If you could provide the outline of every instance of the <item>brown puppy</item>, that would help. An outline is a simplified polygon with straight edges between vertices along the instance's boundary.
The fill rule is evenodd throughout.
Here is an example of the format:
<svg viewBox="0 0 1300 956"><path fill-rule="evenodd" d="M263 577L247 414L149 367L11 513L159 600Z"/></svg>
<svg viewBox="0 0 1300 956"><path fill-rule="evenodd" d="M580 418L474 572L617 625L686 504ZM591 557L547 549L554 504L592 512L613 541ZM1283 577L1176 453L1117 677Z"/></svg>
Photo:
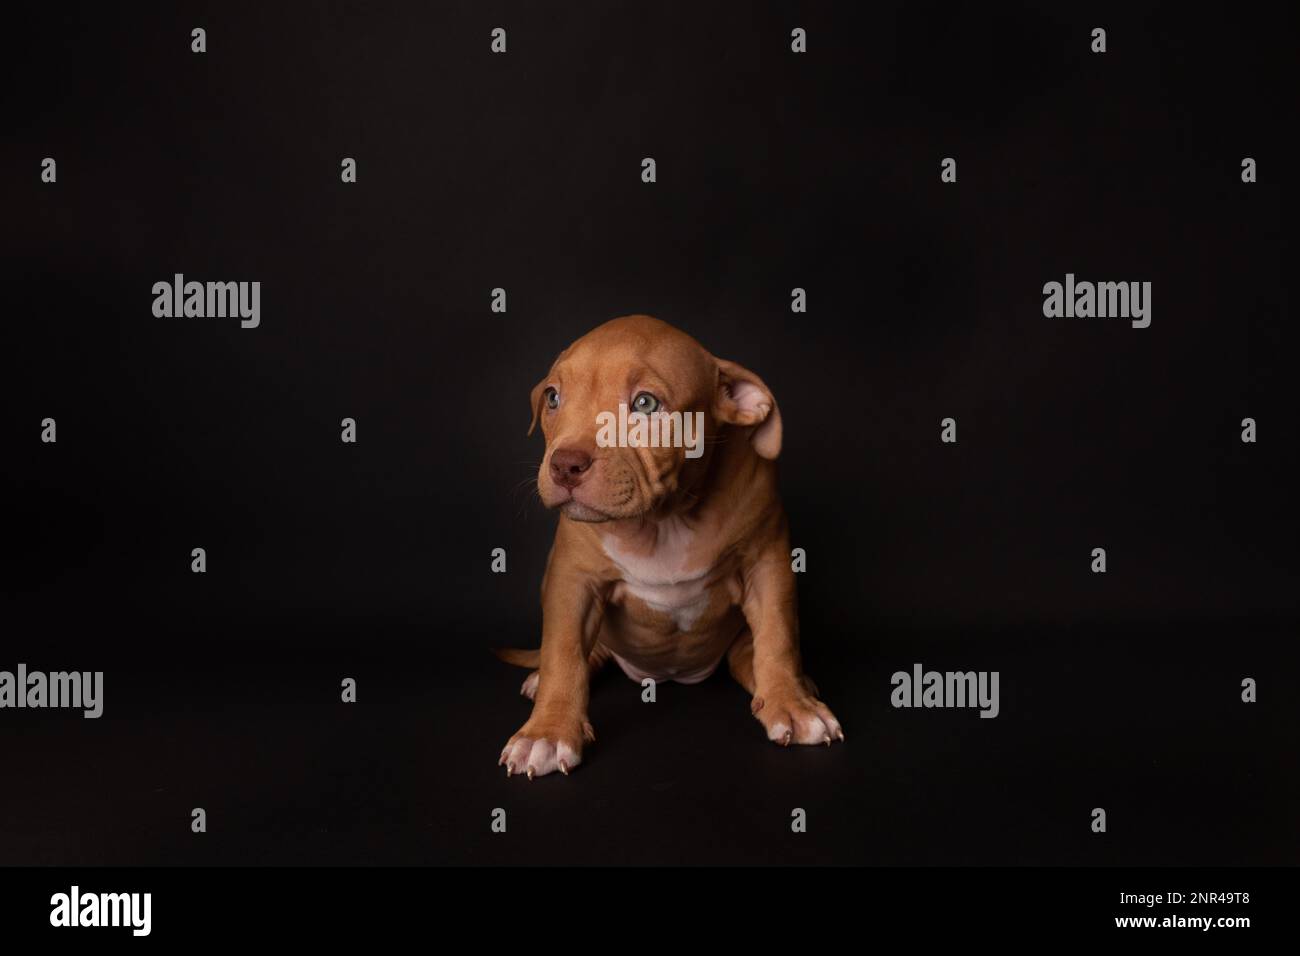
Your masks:
<svg viewBox="0 0 1300 956"><path fill-rule="evenodd" d="M776 743L824 744L845 739L841 726L801 670L795 591L786 518L776 489L775 462L782 444L782 424L774 397L758 376L733 363L715 358L687 334L649 316L628 316L605 323L570 345L532 391L533 430L539 419L548 444L537 481L542 502L562 512L542 585L543 629L541 652L502 651L506 661L540 668L524 682L523 693L535 700L532 715L501 751L499 763L529 777L574 769L594 735L588 719L589 676L612 657L630 678L697 682L711 675L725 654L733 677L752 695L752 712ZM630 413L679 413L703 425L703 434L677 433L694 447L652 447L643 435L635 447L610 447L609 416L618 417L620 404Z"/></svg>

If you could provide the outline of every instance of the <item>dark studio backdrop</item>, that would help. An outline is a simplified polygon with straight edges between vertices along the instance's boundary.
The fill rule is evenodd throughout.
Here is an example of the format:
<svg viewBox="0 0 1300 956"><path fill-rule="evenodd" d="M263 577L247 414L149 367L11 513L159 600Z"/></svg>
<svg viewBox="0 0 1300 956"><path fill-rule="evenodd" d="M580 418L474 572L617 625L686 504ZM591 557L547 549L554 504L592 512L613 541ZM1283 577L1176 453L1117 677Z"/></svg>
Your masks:
<svg viewBox="0 0 1300 956"><path fill-rule="evenodd" d="M65 711L1 711L0 863L495 863L1273 864L1296 862L1296 462L1291 295L1281 239L1295 86L1291 32L1261 7L1194 10L1179 4L1065 5L468 3L51 5L6 17L3 151L5 591L0 668L103 670L104 717L89 721ZM554 525L530 487L544 444L526 436L529 391L561 348L597 323L632 311L658 315L765 377L785 416L781 478L794 544L808 553L799 588L806 665L849 734L845 746L782 750L768 743L725 669L700 687L662 685L653 706L616 670L596 680L590 714L599 739L572 778L506 779L495 758L528 714L517 671L490 657L489 646L537 646L539 584ZM1001 714L892 708L890 674L925 668L1000 672ZM153 317L151 285L177 273L202 281L261 281L261 321ZM1152 282L1151 320L1044 318L1042 287L1065 278ZM791 833L792 808L808 811L808 833ZM958 182L940 182L942 158L957 159ZM943 418L957 419L957 444L939 441ZM357 444L340 442L342 418L357 420ZM1090 52L1092 28L1107 29L1107 53ZM357 183L340 182L342 158L357 159ZM358 703L339 701L343 678L357 680ZM1242 158L1258 161L1258 183L1241 182ZM39 441L44 417L57 420L57 444ZM192 808L206 809L208 833L191 833ZM192 28L207 30L207 53L190 52ZM792 28L807 30L808 53L791 52ZM57 159L57 183L41 182L42 158ZM1241 442L1242 418L1257 420L1258 442ZM1091 573L1093 548L1107 549L1107 573ZM508 30L505 55L489 50L496 26ZM641 182L642 158L657 160L657 183ZM505 837L489 828L496 807L510 817ZM807 290L807 313L791 313L793 288ZM490 572L496 547L507 549L508 573ZM507 290L507 313L489 310L495 287ZM190 572L195 547L207 550L207 573Z"/></svg>

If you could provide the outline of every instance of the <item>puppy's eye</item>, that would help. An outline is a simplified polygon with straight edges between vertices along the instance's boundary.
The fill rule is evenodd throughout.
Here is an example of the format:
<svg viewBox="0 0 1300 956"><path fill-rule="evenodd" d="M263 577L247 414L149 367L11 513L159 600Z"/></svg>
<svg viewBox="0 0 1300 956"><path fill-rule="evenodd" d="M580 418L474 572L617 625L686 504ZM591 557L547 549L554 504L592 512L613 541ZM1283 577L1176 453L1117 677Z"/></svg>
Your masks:
<svg viewBox="0 0 1300 956"><path fill-rule="evenodd" d="M647 414L651 414L659 409L661 403L655 396L647 392L641 392L634 397L632 411Z"/></svg>
<svg viewBox="0 0 1300 956"><path fill-rule="evenodd" d="M559 398L558 391L552 387L548 387L544 394L546 405L549 409L557 409L559 402Z"/></svg>

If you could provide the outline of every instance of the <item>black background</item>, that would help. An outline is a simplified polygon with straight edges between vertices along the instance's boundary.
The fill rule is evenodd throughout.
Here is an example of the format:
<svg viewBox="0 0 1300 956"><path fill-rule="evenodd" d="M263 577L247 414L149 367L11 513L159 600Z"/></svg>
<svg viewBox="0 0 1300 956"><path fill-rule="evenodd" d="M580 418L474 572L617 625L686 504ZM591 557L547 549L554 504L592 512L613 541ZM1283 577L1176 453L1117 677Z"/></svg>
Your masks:
<svg viewBox="0 0 1300 956"><path fill-rule="evenodd" d="M1281 226L1295 85L1291 31L1260 8L1156 5L680 4L61 5L11 21L5 31L4 182L6 585L0 668L105 670L105 717L93 722L67 712L0 711L2 863L677 863L1220 864L1297 862L1295 405ZM663 685L653 706L617 671L598 679L590 710L599 741L571 779L507 780L495 758L529 711L515 692L525 673L491 659L487 647L538 643L537 591L554 522L531 493L543 442L526 436L529 390L563 346L600 321L633 311L658 315L765 377L784 412L783 496L809 571L799 579L806 664L849 734L846 746L784 750L769 745L725 672L698 687ZM920 661L928 668L999 670L1002 715L891 709L889 675ZM1089 280L1152 281L1152 324L1042 317L1042 285L1070 273ZM178 271L193 279L261 281L263 320L153 318L151 286ZM339 703L341 678L358 679L359 703ZM1091 548L1107 548L1109 573L1090 574ZM338 181L343 156L358 159L358 184ZM358 420L359 444L339 442L342 417ZM494 26L508 29L508 54L488 52ZM207 809L209 833L190 833L190 808ZM43 417L58 419L58 444L38 441ZM1242 157L1259 160L1259 183L1240 182ZM958 419L957 445L939 443L943 417ZM789 52L792 27L808 30L808 54ZM791 808L808 810L809 833L790 833ZM1092 27L1108 29L1108 53L1089 52ZM58 159L58 184L39 182L43 157ZM789 312L793 287L808 289L808 314ZM1239 701L1244 676L1259 680L1259 703ZM958 159L958 184L939 182L944 156ZM508 574L489 573L494 547L508 549ZM1259 421L1258 444L1239 441L1244 416ZM192 27L207 29L208 53L190 53ZM489 832L494 807L508 810L508 834ZM658 183L640 182L642 157L658 160ZM488 310L495 286L508 290L508 314ZM193 547L207 549L208 573L189 572ZM1096 806L1107 808L1109 833L1089 831Z"/></svg>

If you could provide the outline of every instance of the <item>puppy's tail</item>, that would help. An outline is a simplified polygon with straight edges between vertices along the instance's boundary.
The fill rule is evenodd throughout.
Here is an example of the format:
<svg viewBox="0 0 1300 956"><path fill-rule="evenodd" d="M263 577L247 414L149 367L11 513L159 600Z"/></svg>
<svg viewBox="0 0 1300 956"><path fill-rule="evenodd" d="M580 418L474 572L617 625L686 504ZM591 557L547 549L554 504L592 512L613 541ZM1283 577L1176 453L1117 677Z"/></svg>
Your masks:
<svg viewBox="0 0 1300 956"><path fill-rule="evenodd" d="M492 652L497 658L506 663L517 666L532 669L538 668L540 664L540 649L528 650L512 648L493 648Z"/></svg>

